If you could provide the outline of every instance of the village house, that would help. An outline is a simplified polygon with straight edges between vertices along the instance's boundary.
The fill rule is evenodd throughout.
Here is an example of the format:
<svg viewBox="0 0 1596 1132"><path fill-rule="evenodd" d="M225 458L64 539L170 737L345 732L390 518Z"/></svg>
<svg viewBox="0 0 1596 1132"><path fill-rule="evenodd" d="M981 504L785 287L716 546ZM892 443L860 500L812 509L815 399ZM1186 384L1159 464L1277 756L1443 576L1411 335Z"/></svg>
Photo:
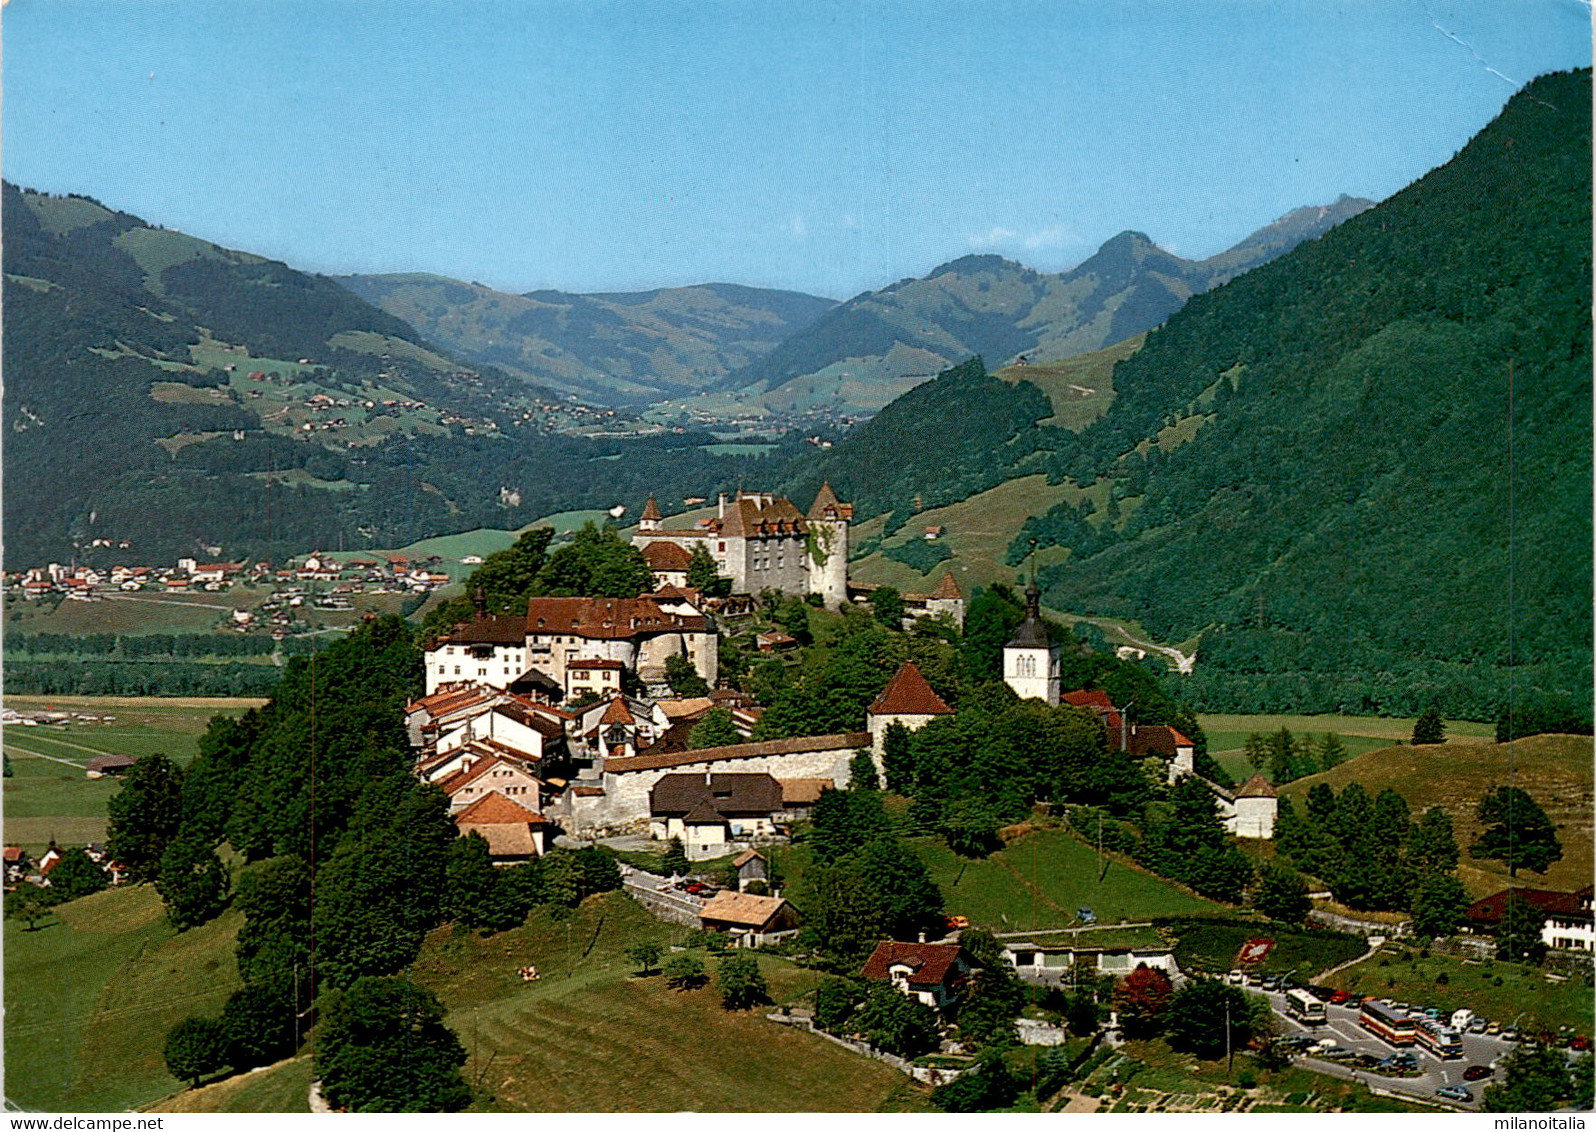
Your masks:
<svg viewBox="0 0 1596 1132"><path fill-rule="evenodd" d="M1272 839L1274 824L1278 811L1278 792L1260 773L1256 773L1232 794L1210 783L1210 788L1215 792L1221 816L1227 831L1238 837L1266 840Z"/></svg>
<svg viewBox="0 0 1596 1132"><path fill-rule="evenodd" d="M1194 773L1195 743L1173 727L1165 725L1131 725L1126 748L1130 754L1138 758L1156 756L1165 760L1168 765L1167 783L1172 785L1183 776Z"/></svg>
<svg viewBox="0 0 1596 1132"><path fill-rule="evenodd" d="M930 595L903 592L902 597L906 616L910 618L935 617L945 614L952 620L953 624L962 628L965 609L965 598L951 572L946 572L938 586Z"/></svg>
<svg viewBox="0 0 1596 1132"><path fill-rule="evenodd" d="M529 808L541 805L542 782L523 765L499 755L490 755L477 759L459 771L437 783L449 798L451 813L457 813L491 793L498 793Z"/></svg>
<svg viewBox="0 0 1596 1132"><path fill-rule="evenodd" d="M746 892L750 884L757 883L769 885L771 874L768 860L755 849L750 848L744 851L731 862L738 875L738 892Z"/></svg>
<svg viewBox="0 0 1596 1132"><path fill-rule="evenodd" d="M715 894L703 907L699 915L702 929L727 932L735 947L756 947L790 938L796 934L800 925L800 917L793 905L779 896L761 896L725 890Z"/></svg>
<svg viewBox="0 0 1596 1132"><path fill-rule="evenodd" d="M1005 942L1001 953L1003 960L1027 981L1056 983L1069 979L1079 965L1085 964L1100 975L1126 976L1140 966L1158 969L1172 975L1177 973L1172 947L1164 943L1152 941L1142 944L1128 943L1122 940L1112 941L1107 937L1121 933L1109 931L1101 933L1083 932L1074 940L1046 942L1021 941ZM1102 944L1091 943L1094 934L1106 939Z"/></svg>
<svg viewBox="0 0 1596 1132"><path fill-rule="evenodd" d="M656 589L668 586L675 587L684 587L688 584L687 573L692 554L676 542L656 541L645 544L642 548L644 558L653 574ZM646 522L649 513L645 508L644 518ZM651 496L649 502L652 506L654 502ZM654 514L658 518L657 506Z"/></svg>
<svg viewBox="0 0 1596 1132"><path fill-rule="evenodd" d="M488 843L490 858L495 865L511 865L521 863L546 852L546 839L554 827L542 814L494 789L452 816L461 837L476 833Z"/></svg>
<svg viewBox="0 0 1596 1132"><path fill-rule="evenodd" d="M654 497L645 504L633 542L647 555L658 554L660 563L680 562L685 585L686 559L649 549L662 543L675 545L689 558L694 548L702 546L716 563L719 574L729 579L734 594L756 594L768 588L796 596L819 595L827 608L837 609L846 603L849 525L853 506L839 502L829 483L823 485L806 514L789 500L766 492L737 492L736 497L719 496L716 515L691 528L667 529Z"/></svg>
<svg viewBox="0 0 1596 1132"><path fill-rule="evenodd" d="M594 658L579 658L568 663L566 667L565 697L568 702L586 695L595 695L604 700L621 693L621 676L624 666L620 660Z"/></svg>
<svg viewBox="0 0 1596 1132"><path fill-rule="evenodd" d="M974 964L959 944L883 941L878 943L860 973L867 980L890 983L902 992L939 1011L946 1009L960 998Z"/></svg>
<svg viewBox="0 0 1596 1132"><path fill-rule="evenodd" d="M1516 896L1538 910L1544 917L1541 939L1548 948L1591 953L1596 950L1596 929L1593 925L1593 885L1573 892L1524 888L1504 889L1469 906L1463 914L1471 930L1492 934L1499 930L1510 894Z"/></svg>
<svg viewBox="0 0 1596 1132"><path fill-rule="evenodd" d="M668 774L661 777L650 791L650 835L657 840L679 838L689 859L705 859L725 854L733 843L769 839L778 832L774 817L783 808L781 788L777 781L767 773L709 773L701 774Z"/></svg>

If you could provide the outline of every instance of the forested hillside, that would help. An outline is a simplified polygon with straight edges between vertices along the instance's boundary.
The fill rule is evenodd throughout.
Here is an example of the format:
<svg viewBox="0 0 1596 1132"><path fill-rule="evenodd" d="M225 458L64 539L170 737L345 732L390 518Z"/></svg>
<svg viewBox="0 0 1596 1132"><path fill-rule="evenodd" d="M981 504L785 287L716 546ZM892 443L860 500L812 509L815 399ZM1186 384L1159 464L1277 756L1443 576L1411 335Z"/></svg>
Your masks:
<svg viewBox="0 0 1596 1132"><path fill-rule="evenodd" d="M1200 261L1187 260L1159 248L1142 232L1121 232L1076 268L1057 274L1040 273L995 255L972 255L944 264L920 279L907 279L848 300L725 380L726 389L745 390L760 403L774 410L834 409L839 412L871 412L948 365L978 354L997 366L1027 352L1047 361L1089 352L1134 336L1161 323L1192 297L1275 257L1369 207L1370 201L1343 196L1331 205L1297 209L1216 256Z"/></svg>
<svg viewBox="0 0 1596 1132"><path fill-rule="evenodd" d="M1546 691L1587 701L1591 670L1590 71L1539 78L1452 160L1384 203L1272 262L1192 300L1114 369L1114 401L1105 415L1078 433L1035 423L1046 416L1046 399L961 366L904 398L815 464L793 469L795 485L827 475L842 494L865 502L861 516L890 509L889 531L912 515L912 484L923 484L926 507L1026 472L1047 471L1051 482L1108 483L1106 507L1058 507L1017 531L1009 561L1019 563L1031 540L1070 548L1068 559L1041 572L1050 605L1075 612L1133 618L1167 641L1201 638L1198 665L1179 693L1201 708L1414 713L1436 700L1447 714L1491 718L1499 701Z"/></svg>
<svg viewBox="0 0 1596 1132"><path fill-rule="evenodd" d="M715 283L634 293L592 294L540 291L517 295L430 274L341 276L344 286L462 357L599 404L627 404L688 395L717 385L727 374L761 356L835 306L834 301L800 293Z"/></svg>
<svg viewBox="0 0 1596 1132"><path fill-rule="evenodd" d="M5 539L10 569L68 559L154 563L184 555L276 558L321 547L384 547L481 526L514 528L553 511L704 493L736 484L750 458L713 455L708 434L682 434L637 443L549 435L538 426L536 402L553 396L494 370L463 365L427 345L410 327L327 279L148 224L82 197L48 195L4 185Z"/></svg>

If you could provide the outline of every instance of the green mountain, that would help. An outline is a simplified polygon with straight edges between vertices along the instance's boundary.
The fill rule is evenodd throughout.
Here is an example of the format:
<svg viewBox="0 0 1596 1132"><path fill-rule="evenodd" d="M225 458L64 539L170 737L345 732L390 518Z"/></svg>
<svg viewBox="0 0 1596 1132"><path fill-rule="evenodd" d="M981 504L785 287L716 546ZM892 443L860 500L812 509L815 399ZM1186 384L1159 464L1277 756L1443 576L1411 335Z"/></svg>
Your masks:
<svg viewBox="0 0 1596 1132"><path fill-rule="evenodd" d="M1116 235L1078 267L1060 274L1042 274L996 255L972 255L941 265L922 279L910 279L849 299L723 382L772 411L830 410L839 414L871 413L948 366L975 354L1001 364L1023 355L1052 360L1094 351L1148 330L1164 321L1192 297L1264 263L1371 206L1369 201L1343 196L1332 205L1297 209L1213 258L1191 262L1157 247L1145 234L1129 231Z"/></svg>
<svg viewBox="0 0 1596 1132"><path fill-rule="evenodd" d="M1500 702L1547 692L1587 703L1591 684L1591 211L1590 70L1539 78L1445 166L1324 235L1189 302L1112 369L1112 401L1097 419L1067 428L1048 422L1056 403L1012 368L998 381L975 360L907 394L832 449L792 469L787 487L798 494L825 478L891 535L923 508L969 498L1020 475L1041 473L1073 495L1015 529L1006 562L1016 567L1037 539L1049 604L1072 612L1135 619L1162 640L1196 646L1197 664L1179 692L1197 705L1219 709L1414 713L1436 701L1447 715L1489 719Z"/></svg>
<svg viewBox="0 0 1596 1132"><path fill-rule="evenodd" d="M426 274L341 276L342 285L460 356L600 404L636 404L693 394L718 384L728 373L753 361L836 305L834 301L800 293L716 283L635 293L576 294L553 291L507 294L474 284Z"/></svg>
<svg viewBox="0 0 1596 1132"><path fill-rule="evenodd" d="M4 535L9 570L56 560L157 563L183 555L274 558L315 549L383 547L480 527L515 528L545 513L634 502L653 492L663 500L734 486L753 464L748 458L714 455L708 434L671 434L630 443L549 434L552 394L488 366L467 366L428 344L412 328L329 279L152 225L83 197L41 194L5 184L3 206L5 420Z"/></svg>

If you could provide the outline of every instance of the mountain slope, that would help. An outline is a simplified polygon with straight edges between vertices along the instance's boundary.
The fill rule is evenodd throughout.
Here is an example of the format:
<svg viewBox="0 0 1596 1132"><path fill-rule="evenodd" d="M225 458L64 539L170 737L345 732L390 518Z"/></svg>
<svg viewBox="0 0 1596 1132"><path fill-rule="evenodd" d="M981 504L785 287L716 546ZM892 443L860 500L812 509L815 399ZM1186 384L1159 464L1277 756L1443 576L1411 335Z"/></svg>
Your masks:
<svg viewBox="0 0 1596 1132"><path fill-rule="evenodd" d="M1106 242L1092 257L1068 272L1045 275L995 255L968 256L940 266L921 279L909 279L846 301L760 359L729 375L724 386L759 391L759 401L773 411L830 408L839 413L870 412L949 365L977 354L998 365L1023 354L1051 360L1094 351L1151 329L1179 309L1191 297L1275 257L1369 207L1371 202L1344 196L1330 206L1298 209L1209 260L1188 261L1159 248L1142 232L1124 232Z"/></svg>
<svg viewBox="0 0 1596 1132"><path fill-rule="evenodd" d="M1499 701L1543 691L1587 702L1591 676L1590 71L1539 78L1446 165L1324 236L1189 302L1114 369L1109 410L1079 432L1044 425L1046 399L963 366L910 393L819 459L792 469L793 491L826 477L867 516L888 509L887 534L910 521L916 491L940 505L1028 472L1093 488L1094 503L1057 505L1016 532L1007 561L1017 566L1034 538L1050 552L1042 574L1050 603L1073 612L1135 619L1166 641L1201 639L1196 669L1180 693L1208 709L1415 713L1436 700L1447 714L1489 719ZM920 444L949 426L957 438L987 435L986 446ZM945 398L961 398L956 422L938 412Z"/></svg>
<svg viewBox="0 0 1596 1132"><path fill-rule="evenodd" d="M517 296L429 274L350 275L339 279L347 288L461 356L604 405L636 403L699 392L765 353L837 304L801 293L719 284L641 292L585 295L543 290Z"/></svg>

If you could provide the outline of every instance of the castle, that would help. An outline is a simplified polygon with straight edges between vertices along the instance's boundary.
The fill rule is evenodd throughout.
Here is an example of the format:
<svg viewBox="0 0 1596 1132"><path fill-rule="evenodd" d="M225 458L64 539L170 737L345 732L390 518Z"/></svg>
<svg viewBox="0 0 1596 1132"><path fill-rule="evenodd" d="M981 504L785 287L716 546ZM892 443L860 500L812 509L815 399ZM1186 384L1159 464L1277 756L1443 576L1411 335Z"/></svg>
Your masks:
<svg viewBox="0 0 1596 1132"><path fill-rule="evenodd" d="M668 558L667 546L674 546L687 554L702 546L715 562L719 574L730 579L732 593L753 594L769 589L796 596L819 595L827 608L838 609L847 602L849 534L853 505L840 502L828 482L822 486L807 513L801 511L789 500L771 493L738 491L735 497L720 494L716 515L686 529L666 529L655 498L648 498L632 542L653 562Z"/></svg>

